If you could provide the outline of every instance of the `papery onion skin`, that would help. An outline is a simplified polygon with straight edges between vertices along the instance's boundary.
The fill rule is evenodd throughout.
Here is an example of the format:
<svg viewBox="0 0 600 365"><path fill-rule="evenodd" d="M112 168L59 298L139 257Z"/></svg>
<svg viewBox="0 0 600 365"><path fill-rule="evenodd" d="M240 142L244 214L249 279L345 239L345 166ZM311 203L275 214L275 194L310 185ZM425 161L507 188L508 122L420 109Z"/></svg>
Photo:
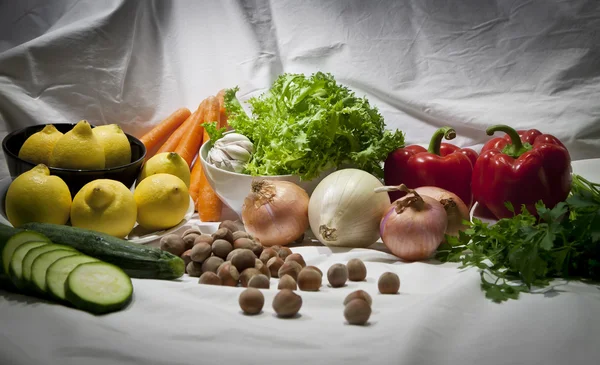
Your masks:
<svg viewBox="0 0 600 365"><path fill-rule="evenodd" d="M371 246L380 238L379 231L379 223L390 204L389 195L375 193L373 189L384 186L377 178L365 171L351 168L347 168L335 172L329 175L318 184L311 196L309 206L309 220L311 229L316 238L324 245L332 247L342 247L365 248Z"/></svg>
<svg viewBox="0 0 600 365"><path fill-rule="evenodd" d="M398 204L406 200L414 198L413 194L409 194L395 201L381 220L380 229L382 240L391 253L403 260L408 261L415 261L426 260L430 258L444 239L444 235L447 227L447 215L443 206L436 200L428 196L420 196L424 204L421 211L417 211L411 207L407 207L398 213Z"/></svg>
<svg viewBox="0 0 600 365"><path fill-rule="evenodd" d="M458 236L460 231L467 229L467 226L463 224L463 220L470 220L469 209L463 201L456 194L444 189L432 186L425 186L423 187L419 187L414 189L418 194L428 196L433 198L442 204L444 207L448 216L448 225L446 231L446 235Z"/></svg>
<svg viewBox="0 0 600 365"><path fill-rule="evenodd" d="M242 218L246 231L256 237L263 246L287 245L299 239L309 227L308 214L309 197L305 190L292 182L271 180L255 180L252 184L252 191L245 199L242 211Z"/></svg>

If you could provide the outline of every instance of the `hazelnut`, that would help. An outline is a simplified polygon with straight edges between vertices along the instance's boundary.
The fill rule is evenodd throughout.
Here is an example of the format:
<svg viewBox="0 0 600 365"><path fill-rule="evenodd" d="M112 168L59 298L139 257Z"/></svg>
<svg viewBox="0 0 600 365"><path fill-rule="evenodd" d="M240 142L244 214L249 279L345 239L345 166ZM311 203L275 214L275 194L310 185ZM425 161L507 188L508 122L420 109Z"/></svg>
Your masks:
<svg viewBox="0 0 600 365"><path fill-rule="evenodd" d="M322 276L323 276L323 273L318 267L310 265L311 266L306 266L307 269L312 269L316 271Z"/></svg>
<svg viewBox="0 0 600 365"><path fill-rule="evenodd" d="M286 257L284 261L286 262L291 261L295 261L300 264L302 268L306 267L306 263L304 259L301 254L297 253L292 253Z"/></svg>
<svg viewBox="0 0 600 365"><path fill-rule="evenodd" d="M279 251L280 251L282 247L279 245L274 245L269 247L272 249L277 253L279 253Z"/></svg>
<svg viewBox="0 0 600 365"><path fill-rule="evenodd" d="M232 233L235 233L236 231L240 231L240 224L237 224L236 222L229 220L224 220L219 224L218 229L225 228L229 229ZM243 225L242 228L243 230Z"/></svg>
<svg viewBox="0 0 600 365"><path fill-rule="evenodd" d="M191 249L194 245L195 239L200 236L200 234L194 233L190 233L182 238L184 242L186 250Z"/></svg>
<svg viewBox="0 0 600 365"><path fill-rule="evenodd" d="M202 263L202 271L203 273L208 272L212 272L216 274L218 267L225 261L221 258L216 256L211 256Z"/></svg>
<svg viewBox="0 0 600 365"><path fill-rule="evenodd" d="M179 235L175 234L170 234L162 237L160 241L160 246L161 250L168 252L179 257L186 251L185 244L183 240Z"/></svg>
<svg viewBox="0 0 600 365"><path fill-rule="evenodd" d="M200 277L198 282L199 284L212 285L218 285L218 286L222 285L222 281L221 279L216 273L208 271L209 272L204 272Z"/></svg>
<svg viewBox="0 0 600 365"><path fill-rule="evenodd" d="M190 277L199 277L202 273L202 264L192 261L186 266L186 271Z"/></svg>
<svg viewBox="0 0 600 365"><path fill-rule="evenodd" d="M268 260L267 264L267 268L268 268L270 272L272 277L278 278L279 277L278 273L284 262L282 259L277 256L272 258Z"/></svg>
<svg viewBox="0 0 600 365"><path fill-rule="evenodd" d="M343 303L344 306L348 304L351 300L356 299L360 299L365 300L371 307L372 303L372 299L371 297L366 291L362 290L357 290L347 295Z"/></svg>
<svg viewBox="0 0 600 365"><path fill-rule="evenodd" d="M256 314L260 313L264 305L264 296L261 291L255 288L249 288L241 292L239 299L239 303L240 307L244 313L249 314Z"/></svg>
<svg viewBox="0 0 600 365"><path fill-rule="evenodd" d="M250 239L252 238L250 234L244 231L235 231L237 232L233 232L232 236L234 242L239 239L242 238L246 238Z"/></svg>
<svg viewBox="0 0 600 365"><path fill-rule="evenodd" d="M279 279L279 283L276 288L280 290L283 289L295 290L299 288L296 284L296 280L292 277L288 275L283 275L283 277Z"/></svg>
<svg viewBox="0 0 600 365"><path fill-rule="evenodd" d="M400 280L397 274L390 272L384 272L380 277L378 281L378 288L381 294L396 294L400 287Z"/></svg>
<svg viewBox="0 0 600 365"><path fill-rule="evenodd" d="M238 285L239 279L239 273L237 269L231 263L227 261L220 265L217 271L217 275L221 278L222 284L224 286L230 286L234 287Z"/></svg>
<svg viewBox="0 0 600 365"><path fill-rule="evenodd" d="M367 275L367 270L365 265L363 261L359 259L355 258L348 261L346 265L348 272L348 279L351 281L364 281Z"/></svg>
<svg viewBox="0 0 600 365"><path fill-rule="evenodd" d="M270 287L270 279L266 276L262 274L259 274L254 276L250 279L248 283L248 287L251 287L263 289L269 289Z"/></svg>
<svg viewBox="0 0 600 365"><path fill-rule="evenodd" d="M322 276L315 270L311 269L303 268L298 275L297 282L298 288L303 291L318 291L321 285L322 281Z"/></svg>
<svg viewBox="0 0 600 365"><path fill-rule="evenodd" d="M329 269L327 273L327 277L329 282L332 287L342 287L345 285L348 278L348 271L346 265L342 264L333 264Z"/></svg>
<svg viewBox="0 0 600 365"><path fill-rule="evenodd" d="M191 249L187 249L181 256L181 257L183 260L186 267L192 260L191 259Z"/></svg>
<svg viewBox="0 0 600 365"><path fill-rule="evenodd" d="M288 256L292 254L292 252L290 248L286 247L281 247L278 252L278 256L282 259L285 260L287 257Z"/></svg>
<svg viewBox="0 0 600 365"><path fill-rule="evenodd" d="M225 259L229 253L233 250L233 248L232 244L228 241L221 239L217 239L213 242L212 247L212 254L221 258Z"/></svg>
<svg viewBox="0 0 600 365"><path fill-rule="evenodd" d="M197 227L192 227L183 232L184 233L180 236L183 238L184 238L189 234L196 234L200 235L202 234L201 230Z"/></svg>
<svg viewBox="0 0 600 365"><path fill-rule="evenodd" d="M235 249L239 248L250 249L253 247L254 241L252 240L253 239L241 237L243 238L239 238L233 242L233 246Z"/></svg>
<svg viewBox="0 0 600 365"><path fill-rule="evenodd" d="M250 249L252 250L254 254L258 257L261 255L264 248L260 242L255 239L254 241L253 239L253 243Z"/></svg>
<svg viewBox="0 0 600 365"><path fill-rule="evenodd" d="M261 273L269 278L271 278L270 270L268 268L261 260L257 259L255 261L255 268L259 270Z"/></svg>
<svg viewBox="0 0 600 365"><path fill-rule="evenodd" d="M232 264L237 268L238 272L242 272L248 268L254 268L255 264L256 257L253 252L247 249L240 249L240 251L235 254L231 259Z"/></svg>
<svg viewBox="0 0 600 365"><path fill-rule="evenodd" d="M192 260L192 261L199 262L199 263L203 262L211 256L212 252L211 244L210 246L207 242L202 242L193 246L191 250L190 256Z"/></svg>
<svg viewBox="0 0 600 365"><path fill-rule="evenodd" d="M232 231L226 228L219 228L217 231L212 234L213 239L217 240L218 239L223 239L231 243L233 243L233 236Z"/></svg>
<svg viewBox="0 0 600 365"><path fill-rule="evenodd" d="M261 275L260 271L252 267L253 268L248 268L242 271L240 275L240 283L242 287L248 287L248 283L252 278L253 277L257 275Z"/></svg>
<svg viewBox="0 0 600 365"><path fill-rule="evenodd" d="M362 325L366 324L371 314L371 307L368 302L362 299L353 299L347 303L344 309L344 316L350 325Z"/></svg>
<svg viewBox="0 0 600 365"><path fill-rule="evenodd" d="M227 256L225 260L227 261L231 261L234 255L240 252L242 250L240 249L236 249L234 248Z"/></svg>
<svg viewBox="0 0 600 365"><path fill-rule="evenodd" d="M267 264L268 260L272 258L277 256L277 252L270 247L265 249L264 248L259 258L263 263Z"/></svg>
<svg viewBox="0 0 600 365"><path fill-rule="evenodd" d="M291 276L295 279L294 280L298 281L298 275L302 269L302 266L298 263L294 261L289 261L283 263L278 272L278 277L282 277L282 276L287 274Z"/></svg>
<svg viewBox="0 0 600 365"><path fill-rule="evenodd" d="M198 236L196 236L194 241L194 245L204 242L210 245L212 245L212 244L214 241L213 237L207 234L202 234Z"/></svg>
<svg viewBox="0 0 600 365"><path fill-rule="evenodd" d="M297 294L293 291L288 289L282 289L274 297L272 305L274 310L279 317L286 318L292 317L296 315L300 309L302 305L302 298Z"/></svg>

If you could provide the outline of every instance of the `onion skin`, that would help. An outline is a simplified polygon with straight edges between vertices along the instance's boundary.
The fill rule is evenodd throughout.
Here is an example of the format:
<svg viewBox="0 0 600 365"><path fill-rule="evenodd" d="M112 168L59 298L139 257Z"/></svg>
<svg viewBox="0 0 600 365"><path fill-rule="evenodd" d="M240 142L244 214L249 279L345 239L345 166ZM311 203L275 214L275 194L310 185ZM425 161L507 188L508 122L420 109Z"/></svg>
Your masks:
<svg viewBox="0 0 600 365"><path fill-rule="evenodd" d="M436 200L428 196L423 196L408 194L394 202L382 219L380 225L380 233L385 246L396 256L405 261L417 261L429 259L443 241L448 221L444 207Z"/></svg>
<svg viewBox="0 0 600 365"><path fill-rule="evenodd" d="M424 187L419 187L414 189L418 194L422 196L424 195L433 198L442 204L446 211L448 218L448 225L446 231L446 235L458 236L460 231L464 231L468 227L461 222L470 219L469 210L465 203L455 194L447 190L441 188L430 186L426 186Z"/></svg>
<svg viewBox="0 0 600 365"><path fill-rule="evenodd" d="M263 246L267 247L277 245L281 246L289 244L301 238L309 226L308 211L309 197L305 190L292 182L269 180L257 180L252 182L252 192L246 197L242 211L242 218L246 231L257 238Z"/></svg>

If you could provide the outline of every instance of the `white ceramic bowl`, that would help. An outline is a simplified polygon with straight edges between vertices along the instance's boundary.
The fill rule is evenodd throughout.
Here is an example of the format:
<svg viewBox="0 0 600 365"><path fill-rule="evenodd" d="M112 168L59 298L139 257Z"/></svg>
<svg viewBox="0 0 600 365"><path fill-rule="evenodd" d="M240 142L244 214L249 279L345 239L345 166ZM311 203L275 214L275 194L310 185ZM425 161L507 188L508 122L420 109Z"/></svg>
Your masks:
<svg viewBox="0 0 600 365"><path fill-rule="evenodd" d="M309 181L300 181L300 177L293 175L255 176L232 172L217 168L213 165L209 164L206 160L210 147L206 142L200 149L199 154L204 172L210 185L222 201L241 218L241 214L244 200L251 191L251 182L256 179L260 180L264 179L293 182L303 188L310 196L320 181L335 170L333 169L325 171L316 178Z"/></svg>

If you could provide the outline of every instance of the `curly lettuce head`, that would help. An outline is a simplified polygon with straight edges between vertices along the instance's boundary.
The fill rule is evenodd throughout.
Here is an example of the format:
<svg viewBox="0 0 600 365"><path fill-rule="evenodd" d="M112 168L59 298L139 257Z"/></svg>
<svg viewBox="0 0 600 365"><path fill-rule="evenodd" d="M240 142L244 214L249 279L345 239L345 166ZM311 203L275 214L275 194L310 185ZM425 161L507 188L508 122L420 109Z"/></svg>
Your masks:
<svg viewBox="0 0 600 365"><path fill-rule="evenodd" d="M366 98L359 98L346 87L337 84L332 75L319 72L309 77L301 74L282 74L273 84L268 92L248 100L252 116L247 115L236 97L237 88L227 89L225 97L225 104L229 125L238 132L248 137L254 144L255 152L246 166L246 173L253 175L279 175L290 174L299 175L302 180L309 180L315 178L324 170L349 165L369 172L378 177L384 176L381 164L391 151L404 146L404 134L400 131L393 132L386 130L383 118L375 107L371 107Z"/></svg>

